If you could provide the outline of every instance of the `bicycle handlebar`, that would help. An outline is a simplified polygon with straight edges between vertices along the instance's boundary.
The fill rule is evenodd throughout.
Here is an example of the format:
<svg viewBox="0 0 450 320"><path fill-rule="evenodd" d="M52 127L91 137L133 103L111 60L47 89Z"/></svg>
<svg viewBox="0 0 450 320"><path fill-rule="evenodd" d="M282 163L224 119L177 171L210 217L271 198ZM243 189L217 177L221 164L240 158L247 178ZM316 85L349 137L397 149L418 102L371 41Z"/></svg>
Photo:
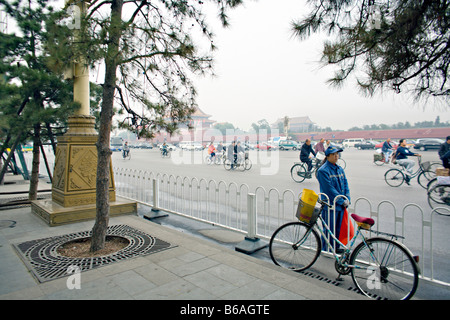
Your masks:
<svg viewBox="0 0 450 320"><path fill-rule="evenodd" d="M321 204L324 208L325 206L325 205L329 207L327 208L331 208L333 207L326 202L319 199L317 200L319 204Z"/></svg>

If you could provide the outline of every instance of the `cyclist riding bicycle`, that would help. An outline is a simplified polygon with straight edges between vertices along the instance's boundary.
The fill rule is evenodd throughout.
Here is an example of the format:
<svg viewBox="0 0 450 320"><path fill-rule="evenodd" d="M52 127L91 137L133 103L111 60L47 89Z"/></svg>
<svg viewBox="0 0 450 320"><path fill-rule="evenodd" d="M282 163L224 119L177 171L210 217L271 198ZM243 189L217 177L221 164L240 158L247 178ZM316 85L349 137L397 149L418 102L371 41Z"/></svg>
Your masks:
<svg viewBox="0 0 450 320"><path fill-rule="evenodd" d="M301 162L306 163L308 167L308 174L310 174L310 170L311 172L313 166L312 161L313 156L310 156L311 152L314 156L315 157L316 156L316 152L313 149L311 145L311 141L310 139L306 139L304 144L302 145L300 153L300 158Z"/></svg>
<svg viewBox="0 0 450 320"><path fill-rule="evenodd" d="M162 146L162 150L160 151L162 151L162 155L164 156L168 155L168 147L166 143L164 142Z"/></svg>
<svg viewBox="0 0 450 320"><path fill-rule="evenodd" d="M234 170L235 165L237 161L237 150L235 150L235 141L231 141L233 142L228 146L226 150L227 150L227 157L231 162L231 169Z"/></svg>
<svg viewBox="0 0 450 320"><path fill-rule="evenodd" d="M123 147L123 158L126 158L128 155L130 150L127 142L126 141Z"/></svg>
<svg viewBox="0 0 450 320"><path fill-rule="evenodd" d="M412 160L408 159L408 156L421 156L420 154L414 153L409 150L406 146L406 140L402 138L399 142L399 147L397 148L396 155L396 161L399 165L404 167L405 168L407 173L405 176L405 181L409 186L410 184L411 176L413 173L413 168L415 164L416 163Z"/></svg>
<svg viewBox="0 0 450 320"><path fill-rule="evenodd" d="M208 153L210 156L210 160L211 160L215 157L216 153L216 149L213 144L212 142L211 142L208 148Z"/></svg>
<svg viewBox="0 0 450 320"><path fill-rule="evenodd" d="M389 159L393 151L392 149L393 149L392 145L390 143L391 139L389 138L383 143L382 148L382 150L381 150L385 157L385 163L389 163Z"/></svg>

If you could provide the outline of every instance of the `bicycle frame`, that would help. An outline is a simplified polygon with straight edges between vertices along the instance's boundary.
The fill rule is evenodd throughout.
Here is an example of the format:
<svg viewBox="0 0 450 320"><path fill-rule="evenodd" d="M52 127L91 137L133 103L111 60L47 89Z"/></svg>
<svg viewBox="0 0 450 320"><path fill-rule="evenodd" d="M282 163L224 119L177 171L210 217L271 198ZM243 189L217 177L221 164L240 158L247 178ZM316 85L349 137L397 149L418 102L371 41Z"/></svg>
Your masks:
<svg viewBox="0 0 450 320"><path fill-rule="evenodd" d="M423 167L421 159L421 157L418 157L418 167L416 171L411 174L411 178L414 178L418 176L423 172L426 171ZM397 165L401 167L401 171L404 173L406 173L406 168L404 166L397 164Z"/></svg>
<svg viewBox="0 0 450 320"><path fill-rule="evenodd" d="M358 236L361 234L362 241L365 243L366 238L362 234L359 226L357 229L355 234L349 242L348 246L343 244L334 234L330 229L327 223L323 219L320 214L319 218L322 224L322 227L317 226L316 229L318 229L320 234L327 244L331 249L331 253L332 253L337 263L340 263L341 260L345 260L349 254L352 250ZM324 231L324 226L328 233L336 242L340 246L344 247L344 253L341 257L337 254L330 241L326 235ZM348 267L353 267L348 265L342 265ZM310 227L313 228L314 226Z"/></svg>
<svg viewBox="0 0 450 320"><path fill-rule="evenodd" d="M348 246L339 241L339 240L330 229L327 223L323 219L320 214L319 218L321 222L323 227L316 226L316 227L324 240L326 241L327 245L331 248L332 252L337 264L343 267L348 268L356 268L361 269L359 266L350 265L345 262L349 256L352 251L357 238L360 234L363 243L367 246L366 238L361 231L361 227L357 227L355 234L350 241ZM345 248L343 256L339 256L331 244L328 238L323 230L324 228L328 231L329 235L340 245ZM381 235L390 236L392 241L395 237L395 241L396 240L403 237L397 235L385 233L377 231L371 231ZM373 252L370 250L370 254L373 260L379 264L378 258L374 256ZM383 257L382 262L386 259L389 260L389 256ZM317 222L310 228L314 228L317 224ZM306 239L308 234L309 236L309 231L305 236Z"/></svg>
<svg viewBox="0 0 450 320"><path fill-rule="evenodd" d="M322 161L316 158L314 158L312 164L312 168L310 172L312 174L313 174L319 169L321 165L320 165ZM308 171L308 164L305 162L301 162L303 161L299 162L295 162L300 164L306 169L304 170Z"/></svg>
<svg viewBox="0 0 450 320"><path fill-rule="evenodd" d="M360 231L360 229L358 226L356 233L350 241L349 246L345 245L341 242L336 237L330 229L329 227L323 219L320 214L319 218L323 226L324 226L331 236L337 243L345 248L345 254L341 257L347 256L349 252L353 249L353 246L359 234L361 234L362 239L365 243L365 238ZM335 251L328 238L321 227L316 227L319 231L322 237L326 241L328 246L331 247L332 253L338 263L340 259L340 257ZM295 248L301 246L303 242L307 239L311 231L317 224L317 222L312 226L311 226L308 232L298 242L294 244Z"/></svg>

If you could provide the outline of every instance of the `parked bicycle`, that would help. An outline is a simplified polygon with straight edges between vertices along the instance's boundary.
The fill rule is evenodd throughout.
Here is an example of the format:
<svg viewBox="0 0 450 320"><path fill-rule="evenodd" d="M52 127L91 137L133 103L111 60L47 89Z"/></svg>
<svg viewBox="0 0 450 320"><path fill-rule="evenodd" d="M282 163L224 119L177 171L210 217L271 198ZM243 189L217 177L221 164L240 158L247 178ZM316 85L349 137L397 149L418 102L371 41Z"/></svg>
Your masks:
<svg viewBox="0 0 450 320"><path fill-rule="evenodd" d="M359 291L370 298L404 300L410 299L416 291L419 281L418 256L413 256L409 249L396 240L402 236L370 230L375 223L373 219L363 217L353 214L351 216L358 226L356 231L348 246L340 242L334 235L320 215L325 206L332 207L325 202L318 199L319 206L315 206L313 215L309 223L301 222L290 222L281 226L275 231L270 240L269 249L271 258L276 265L295 271L301 271L309 268L315 263L320 254L322 246L318 230L329 246L335 259L335 268L339 276L351 274L353 282ZM343 255L338 255L332 247L325 233L325 229L336 242L345 249ZM363 230L373 232L381 236L387 236L391 238L378 237L368 238L361 234ZM358 237L362 240L357 246L353 248ZM299 200L299 206L309 205ZM317 224L317 220L321 220L321 225Z"/></svg>
<svg viewBox="0 0 450 320"><path fill-rule="evenodd" d="M411 180L416 177L418 182L420 186L426 189L428 184L430 180L435 179L436 173L430 170L432 164L428 161L422 163L421 158L419 155L418 160L419 165L417 169L413 174L409 175L406 170L402 165L400 170L395 168L389 170L385 172L384 178L387 184L392 187L398 187L406 181L408 174Z"/></svg>

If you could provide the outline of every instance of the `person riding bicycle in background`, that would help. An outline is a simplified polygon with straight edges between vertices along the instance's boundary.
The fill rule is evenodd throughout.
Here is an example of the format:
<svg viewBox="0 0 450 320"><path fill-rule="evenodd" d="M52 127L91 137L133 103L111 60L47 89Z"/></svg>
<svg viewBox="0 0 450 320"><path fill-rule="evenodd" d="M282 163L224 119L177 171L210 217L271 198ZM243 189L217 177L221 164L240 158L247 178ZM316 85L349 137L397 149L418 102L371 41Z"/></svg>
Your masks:
<svg viewBox="0 0 450 320"><path fill-rule="evenodd" d="M438 153L440 158L442 161L444 168L450 168L450 136L447 136L446 141L441 145Z"/></svg>
<svg viewBox="0 0 450 320"><path fill-rule="evenodd" d="M220 155L225 149L222 143L223 142L219 142L219 143L216 149L217 153Z"/></svg>
<svg viewBox="0 0 450 320"><path fill-rule="evenodd" d="M231 162L231 169L233 170L237 160L237 154L235 150L235 141L233 140L231 144L227 147L227 157Z"/></svg>
<svg viewBox="0 0 450 320"><path fill-rule="evenodd" d="M302 145L300 153L300 158L301 162L303 162L307 164L308 168L308 174L310 174L313 165L312 164L312 156L310 156L311 152L314 156L315 157L316 156L316 152L313 149L311 145L311 141L310 139L306 139L304 144Z"/></svg>
<svg viewBox="0 0 450 320"><path fill-rule="evenodd" d="M315 145L314 149L316 154L318 154L320 152L325 153L326 148L325 147L325 140L324 138L320 138L322 139Z"/></svg>
<svg viewBox="0 0 450 320"><path fill-rule="evenodd" d="M165 156L168 154L168 147L165 141L162 146L162 155Z"/></svg>
<svg viewBox="0 0 450 320"><path fill-rule="evenodd" d="M406 146L406 140L404 139L400 139L399 143L399 147L397 148L396 155L396 159L397 163L405 168L407 173L405 177L405 181L409 186L411 178L410 176L414 173L413 172L412 168L413 168L415 164L416 163L412 160L408 159L408 156L421 156L420 154L414 153L409 150Z"/></svg>
<svg viewBox="0 0 450 320"><path fill-rule="evenodd" d="M213 142L211 142L208 148L208 153L210 156L210 160L212 160L215 156L216 152L216 148L214 147Z"/></svg>
<svg viewBox="0 0 450 320"><path fill-rule="evenodd" d="M242 154L243 156L245 153L245 148L242 146L240 141L238 141L236 147L236 149L238 156Z"/></svg>
<svg viewBox="0 0 450 320"><path fill-rule="evenodd" d="M320 187L320 192L327 196L332 206L336 197L341 196L345 196L348 200L342 197L339 197L336 201L335 210L329 210L325 209L321 216L333 232L334 229L335 235L339 235L342 220L345 209L349 206L350 196L350 192L347 179L343 168L336 164L340 157L339 153L343 151L342 149L332 146L331 146L326 149L325 154L326 158L323 165L318 169L317 176ZM331 245L336 245L334 240L330 235L329 237L326 230L325 233L329 238ZM323 250L327 250L327 245L326 240L322 239ZM336 253L342 253L344 250L337 245L336 248ZM326 197L322 195L322 200L327 201Z"/></svg>
<svg viewBox="0 0 450 320"><path fill-rule="evenodd" d="M127 140L124 144L123 149L123 158L127 157L129 153L130 150L128 145Z"/></svg>
<svg viewBox="0 0 450 320"><path fill-rule="evenodd" d="M381 150L385 157L384 161L386 162L384 163L389 163L389 159L393 151L392 149L393 149L392 145L390 143L391 139L389 138L383 143L382 148L382 150Z"/></svg>

